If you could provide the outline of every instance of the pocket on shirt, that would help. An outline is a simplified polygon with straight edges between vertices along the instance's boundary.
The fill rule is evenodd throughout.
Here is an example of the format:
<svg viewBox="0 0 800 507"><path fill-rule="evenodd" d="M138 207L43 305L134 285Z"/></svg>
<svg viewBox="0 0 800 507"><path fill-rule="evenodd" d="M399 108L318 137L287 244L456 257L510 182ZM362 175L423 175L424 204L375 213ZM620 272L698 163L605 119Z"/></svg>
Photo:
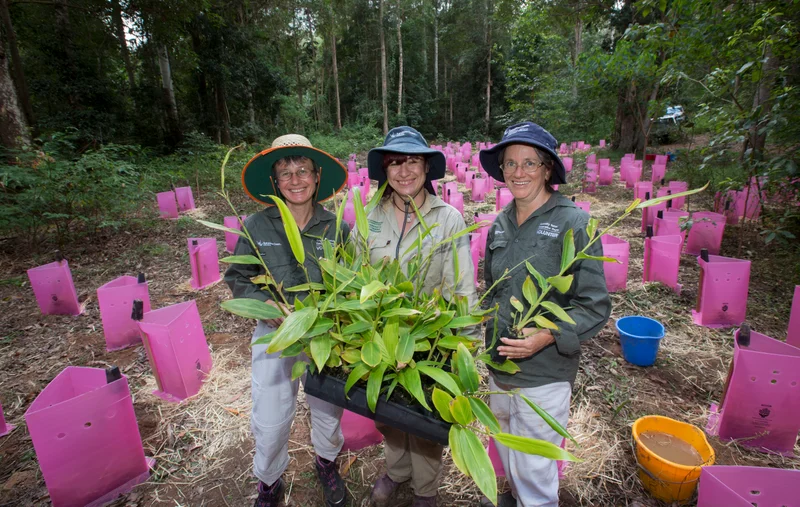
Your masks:
<svg viewBox="0 0 800 507"><path fill-rule="evenodd" d="M491 267L493 280L497 280L501 278L506 268L510 268L512 266L507 266L504 257L505 249L508 243L508 239L494 239L488 246L488 247L492 254L492 263Z"/></svg>

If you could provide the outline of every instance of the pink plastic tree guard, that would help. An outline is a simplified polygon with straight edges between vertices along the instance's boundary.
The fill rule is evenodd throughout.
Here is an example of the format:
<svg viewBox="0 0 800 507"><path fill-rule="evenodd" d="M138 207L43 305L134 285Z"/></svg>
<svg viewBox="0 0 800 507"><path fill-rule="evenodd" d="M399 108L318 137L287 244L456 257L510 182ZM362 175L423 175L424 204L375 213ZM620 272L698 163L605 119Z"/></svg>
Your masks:
<svg viewBox="0 0 800 507"><path fill-rule="evenodd" d="M706 211L696 212L692 214L692 225L689 231L685 247L685 253L692 255L699 255L701 249L708 249L709 253L715 255L719 254L723 237L726 220L725 216L720 214Z"/></svg>
<svg viewBox="0 0 800 507"><path fill-rule="evenodd" d="M53 379L37 397L24 415L41 470L54 507L101 506L148 479L150 468L154 462L145 457L126 376L107 384L105 369L69 366Z"/></svg>
<svg viewBox="0 0 800 507"><path fill-rule="evenodd" d="M502 209L513 200L513 196L510 190L506 188L501 188L497 190L496 207L496 211L500 211Z"/></svg>
<svg viewBox="0 0 800 507"><path fill-rule="evenodd" d="M668 156L666 155L655 155L655 159L654 163L657 165L662 165L666 166L668 160Z"/></svg>
<svg viewBox="0 0 800 507"><path fill-rule="evenodd" d="M645 194L649 192L652 198L653 194L653 182L643 182L641 181L634 184L634 199L645 200Z"/></svg>
<svg viewBox="0 0 800 507"><path fill-rule="evenodd" d="M614 171L614 167L609 165L600 165L599 170L599 185L603 186L607 186L613 184ZM603 160L608 160L606 159L600 159Z"/></svg>
<svg viewBox="0 0 800 507"><path fill-rule="evenodd" d="M708 263L699 257L697 258L701 271L697 308L692 310L692 317L695 324L711 328L737 326L745 321L749 284L751 262L749 261L713 255L710 255Z"/></svg>
<svg viewBox="0 0 800 507"><path fill-rule="evenodd" d="M721 440L737 440L738 444L761 451L777 453L792 458L800 426L800 350L785 343L751 330L749 344L741 345L739 341L742 332L740 328L735 334L734 353L728 384L719 405L712 404L707 430L711 435L718 435Z"/></svg>
<svg viewBox="0 0 800 507"><path fill-rule="evenodd" d="M8 435L15 427L16 425L8 424L5 419L3 409L0 403L0 437Z"/></svg>
<svg viewBox="0 0 800 507"><path fill-rule="evenodd" d="M787 334L787 343L796 347L800 348L800 285L795 287Z"/></svg>
<svg viewBox="0 0 800 507"><path fill-rule="evenodd" d="M232 229L241 230L240 218L242 222L247 218L246 214L239 217L233 216L224 217L223 222L224 226ZM225 232L225 239L226 251L229 253L233 253L239 238L242 237L237 234Z"/></svg>
<svg viewBox="0 0 800 507"><path fill-rule="evenodd" d="M465 179L465 184L466 188L470 190L472 189L473 181L475 177L476 171L471 170L466 172Z"/></svg>
<svg viewBox="0 0 800 507"><path fill-rule="evenodd" d="M354 206L352 199L348 199L345 204L343 212L343 220L349 225L352 231L355 224L356 219L355 215Z"/></svg>
<svg viewBox="0 0 800 507"><path fill-rule="evenodd" d="M682 217L689 217L689 213L680 211L676 212L667 210L666 212L662 210L663 218L655 218L653 226L655 236L678 235L685 241L686 237L686 231L681 229L681 225L683 222Z"/></svg>
<svg viewBox="0 0 800 507"><path fill-rule="evenodd" d="M358 170L358 174L363 182L364 179L369 179L369 169L367 168L359 168Z"/></svg>
<svg viewBox="0 0 800 507"><path fill-rule="evenodd" d="M344 410L341 419L341 427L344 438L344 443L342 451L357 451L370 446L376 445L383 441L383 436L377 429L373 420L354 413L348 410Z"/></svg>
<svg viewBox="0 0 800 507"><path fill-rule="evenodd" d="M605 139L601 139L600 141L599 139L599 147L601 148L605 148L606 146L606 141Z"/></svg>
<svg viewBox="0 0 800 507"><path fill-rule="evenodd" d="M458 193L458 184L454 180L450 182L444 183L443 190L443 195L442 197L445 202L449 204L449 200L451 195Z"/></svg>
<svg viewBox="0 0 800 507"><path fill-rule="evenodd" d="M652 167L651 178L651 182L655 183L665 178L666 169L666 165L660 165L656 163Z"/></svg>
<svg viewBox="0 0 800 507"><path fill-rule="evenodd" d="M474 283L477 287L478 283L478 272L479 262L481 257L480 250L480 245L481 233L470 233L470 250L473 266Z"/></svg>
<svg viewBox="0 0 800 507"><path fill-rule="evenodd" d="M42 314L47 315L78 315L82 313L82 309L79 304L76 291L67 260L62 260L29 269L27 272L33 291Z"/></svg>
<svg viewBox="0 0 800 507"><path fill-rule="evenodd" d="M471 200L474 202L485 202L485 195L487 191L490 180L485 178L477 178L472 182Z"/></svg>
<svg viewBox="0 0 800 507"><path fill-rule="evenodd" d="M351 154L351 159L347 162L347 166L348 172L353 172L357 171L357 163Z"/></svg>
<svg viewBox="0 0 800 507"><path fill-rule="evenodd" d="M478 229L477 231L480 235L479 247L480 257L481 259L485 258L485 252L489 229L496 218L498 214L489 214L477 213L475 219L475 223L488 222L486 225Z"/></svg>
<svg viewBox="0 0 800 507"><path fill-rule="evenodd" d="M221 278L216 239L212 238L187 238L188 247L191 271L191 286L196 290L200 290L213 284L218 282Z"/></svg>
<svg viewBox="0 0 800 507"><path fill-rule="evenodd" d="M588 213L590 213L591 202L585 201L575 201L575 205L580 209Z"/></svg>
<svg viewBox="0 0 800 507"><path fill-rule="evenodd" d="M730 466L707 466L702 468L700 476L697 507L798 507L800 496L800 470L783 469L762 467Z"/></svg>
<svg viewBox="0 0 800 507"><path fill-rule="evenodd" d="M618 292L626 290L628 271L630 246L628 242L620 238L609 235L605 235L601 237L602 248L604 256L618 259L619 263L604 262L603 265L607 287L609 292Z"/></svg>
<svg viewBox="0 0 800 507"><path fill-rule="evenodd" d="M181 187L175 188L175 194L179 211L186 211L190 210L195 209L195 205L194 201L191 187Z"/></svg>
<svg viewBox="0 0 800 507"><path fill-rule="evenodd" d="M158 387L154 394L168 401L178 402L195 395L199 390L205 377L211 371L212 361L195 301L190 301L147 312L138 324L143 333L142 338Z"/></svg>
<svg viewBox="0 0 800 507"><path fill-rule="evenodd" d="M668 187L671 191L672 194L688 191L688 183L683 181L672 181L668 183ZM672 200L672 207L680 209L685 205L686 197L684 196L682 197L678 197Z"/></svg>
<svg viewBox="0 0 800 507"><path fill-rule="evenodd" d="M570 157L566 157L562 158L562 160L563 165L564 163L565 171L567 172L571 172L573 167L573 159Z"/></svg>
<svg viewBox="0 0 800 507"><path fill-rule="evenodd" d="M458 210L460 214L464 215L464 204L463 195L459 192L455 192L450 194L449 200L449 204Z"/></svg>
<svg viewBox="0 0 800 507"><path fill-rule="evenodd" d="M626 188L630 189L634 188L635 183L640 181L642 176L642 166L640 165L634 164L629 167L628 174L626 181Z"/></svg>
<svg viewBox="0 0 800 507"><path fill-rule="evenodd" d="M468 168L468 163L457 163L455 169L456 180L460 183L464 183L465 175L466 171Z"/></svg>
<svg viewBox="0 0 800 507"><path fill-rule="evenodd" d="M119 350L142 342L140 332L136 321L131 318L134 300L141 300L143 304L143 312L151 311L148 286L148 282L138 283L137 277L129 276L122 276L109 282L97 289L97 295L106 343L107 351Z"/></svg>
<svg viewBox="0 0 800 507"><path fill-rule="evenodd" d="M658 211L666 211L666 202L662 202L642 209L641 232L646 232L646 227L654 225L655 219L657 217ZM651 196L652 199L652 193Z"/></svg>
<svg viewBox="0 0 800 507"><path fill-rule="evenodd" d="M358 173L358 172L353 171L355 172L348 172L347 179L347 187L349 188L353 188L358 185L362 178L361 177Z"/></svg>
<svg viewBox="0 0 800 507"><path fill-rule="evenodd" d="M659 282L672 288L676 293L680 294L681 286L678 282L678 275L681 251L683 241L680 235L646 238L644 242L643 282Z"/></svg>
<svg viewBox="0 0 800 507"><path fill-rule="evenodd" d="M175 192L173 190L156 194L160 214L161 218L176 219L179 217L178 213L178 209Z"/></svg>

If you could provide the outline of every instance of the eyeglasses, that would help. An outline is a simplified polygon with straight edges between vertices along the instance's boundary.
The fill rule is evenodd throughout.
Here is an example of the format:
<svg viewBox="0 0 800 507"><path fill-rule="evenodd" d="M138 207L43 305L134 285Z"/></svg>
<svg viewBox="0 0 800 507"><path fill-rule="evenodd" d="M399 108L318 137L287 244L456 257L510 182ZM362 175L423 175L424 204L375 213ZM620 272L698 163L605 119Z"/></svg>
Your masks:
<svg viewBox="0 0 800 507"><path fill-rule="evenodd" d="M404 159L394 160L388 163L387 169L395 169L400 167L401 165L406 164L409 168L418 170L423 168L425 164L425 160L424 157L418 156L410 156Z"/></svg>
<svg viewBox="0 0 800 507"><path fill-rule="evenodd" d="M522 166L523 171L527 174L535 174L538 169L544 165L544 162L540 161L535 161L527 159L522 162ZM513 160L508 160L503 162L502 169L504 173L514 173L519 166L517 162Z"/></svg>
<svg viewBox="0 0 800 507"><path fill-rule="evenodd" d="M293 172L288 170L279 171L277 175L277 179L282 182L286 182L291 180L293 176L297 176L300 180L305 180L309 179L313 174L314 176L314 171L309 169L301 168Z"/></svg>

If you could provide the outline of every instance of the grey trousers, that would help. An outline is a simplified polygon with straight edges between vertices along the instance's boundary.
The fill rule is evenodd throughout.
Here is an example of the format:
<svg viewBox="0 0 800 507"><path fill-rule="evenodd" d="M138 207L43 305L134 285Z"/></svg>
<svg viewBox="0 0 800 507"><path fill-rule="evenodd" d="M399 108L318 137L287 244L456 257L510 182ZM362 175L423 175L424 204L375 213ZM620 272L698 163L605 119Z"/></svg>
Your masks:
<svg viewBox="0 0 800 507"><path fill-rule="evenodd" d="M514 496L520 507L558 507L558 488L559 484L557 462L544 457L526 454L495 443ZM548 441L559 446L563 438L556 432L518 396L499 395L490 395L490 408L497 418L503 432ZM572 388L568 382L559 382L538 387L520 389L521 392L556 419L563 427L567 426ZM490 375L489 390L496 391L503 390Z"/></svg>
<svg viewBox="0 0 800 507"><path fill-rule="evenodd" d="M256 446L254 460L254 475L267 485L271 485L279 479L289 464L288 442L296 410L296 400L299 387L299 380L291 381L291 372L293 364L298 360L306 359L305 355L292 358L281 358L279 353L273 354L266 354L267 345L254 345L252 349L252 403L251 426ZM334 460L340 452L344 442L340 424L343 409L308 395L306 399L309 406L311 415L311 438L316 454L327 460ZM273 328L260 321L253 334L252 341L273 331Z"/></svg>
<svg viewBox="0 0 800 507"><path fill-rule="evenodd" d="M442 475L442 460L443 446L439 444L404 432L400 430L384 424L376 422L376 427L384 436L384 450L388 477L395 482L403 482L411 480L411 486L416 496L425 497L432 497L437 495Z"/></svg>

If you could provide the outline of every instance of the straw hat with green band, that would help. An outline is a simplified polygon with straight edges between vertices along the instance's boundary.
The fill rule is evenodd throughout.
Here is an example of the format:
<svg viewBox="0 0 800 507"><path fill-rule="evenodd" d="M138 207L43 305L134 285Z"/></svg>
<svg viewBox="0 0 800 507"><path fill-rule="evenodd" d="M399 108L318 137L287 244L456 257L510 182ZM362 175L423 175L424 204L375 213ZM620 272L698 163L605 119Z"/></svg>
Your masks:
<svg viewBox="0 0 800 507"><path fill-rule="evenodd" d="M284 157L303 156L312 160L318 171L319 181L314 201L323 202L339 192L346 183L347 171L341 163L329 154L313 147L308 139L301 135L293 134L288 134L275 139L270 148L255 155L244 167L242 173L242 181L243 187L248 196L259 203L269 206L274 205L267 195L281 195L273 173L273 164Z"/></svg>

